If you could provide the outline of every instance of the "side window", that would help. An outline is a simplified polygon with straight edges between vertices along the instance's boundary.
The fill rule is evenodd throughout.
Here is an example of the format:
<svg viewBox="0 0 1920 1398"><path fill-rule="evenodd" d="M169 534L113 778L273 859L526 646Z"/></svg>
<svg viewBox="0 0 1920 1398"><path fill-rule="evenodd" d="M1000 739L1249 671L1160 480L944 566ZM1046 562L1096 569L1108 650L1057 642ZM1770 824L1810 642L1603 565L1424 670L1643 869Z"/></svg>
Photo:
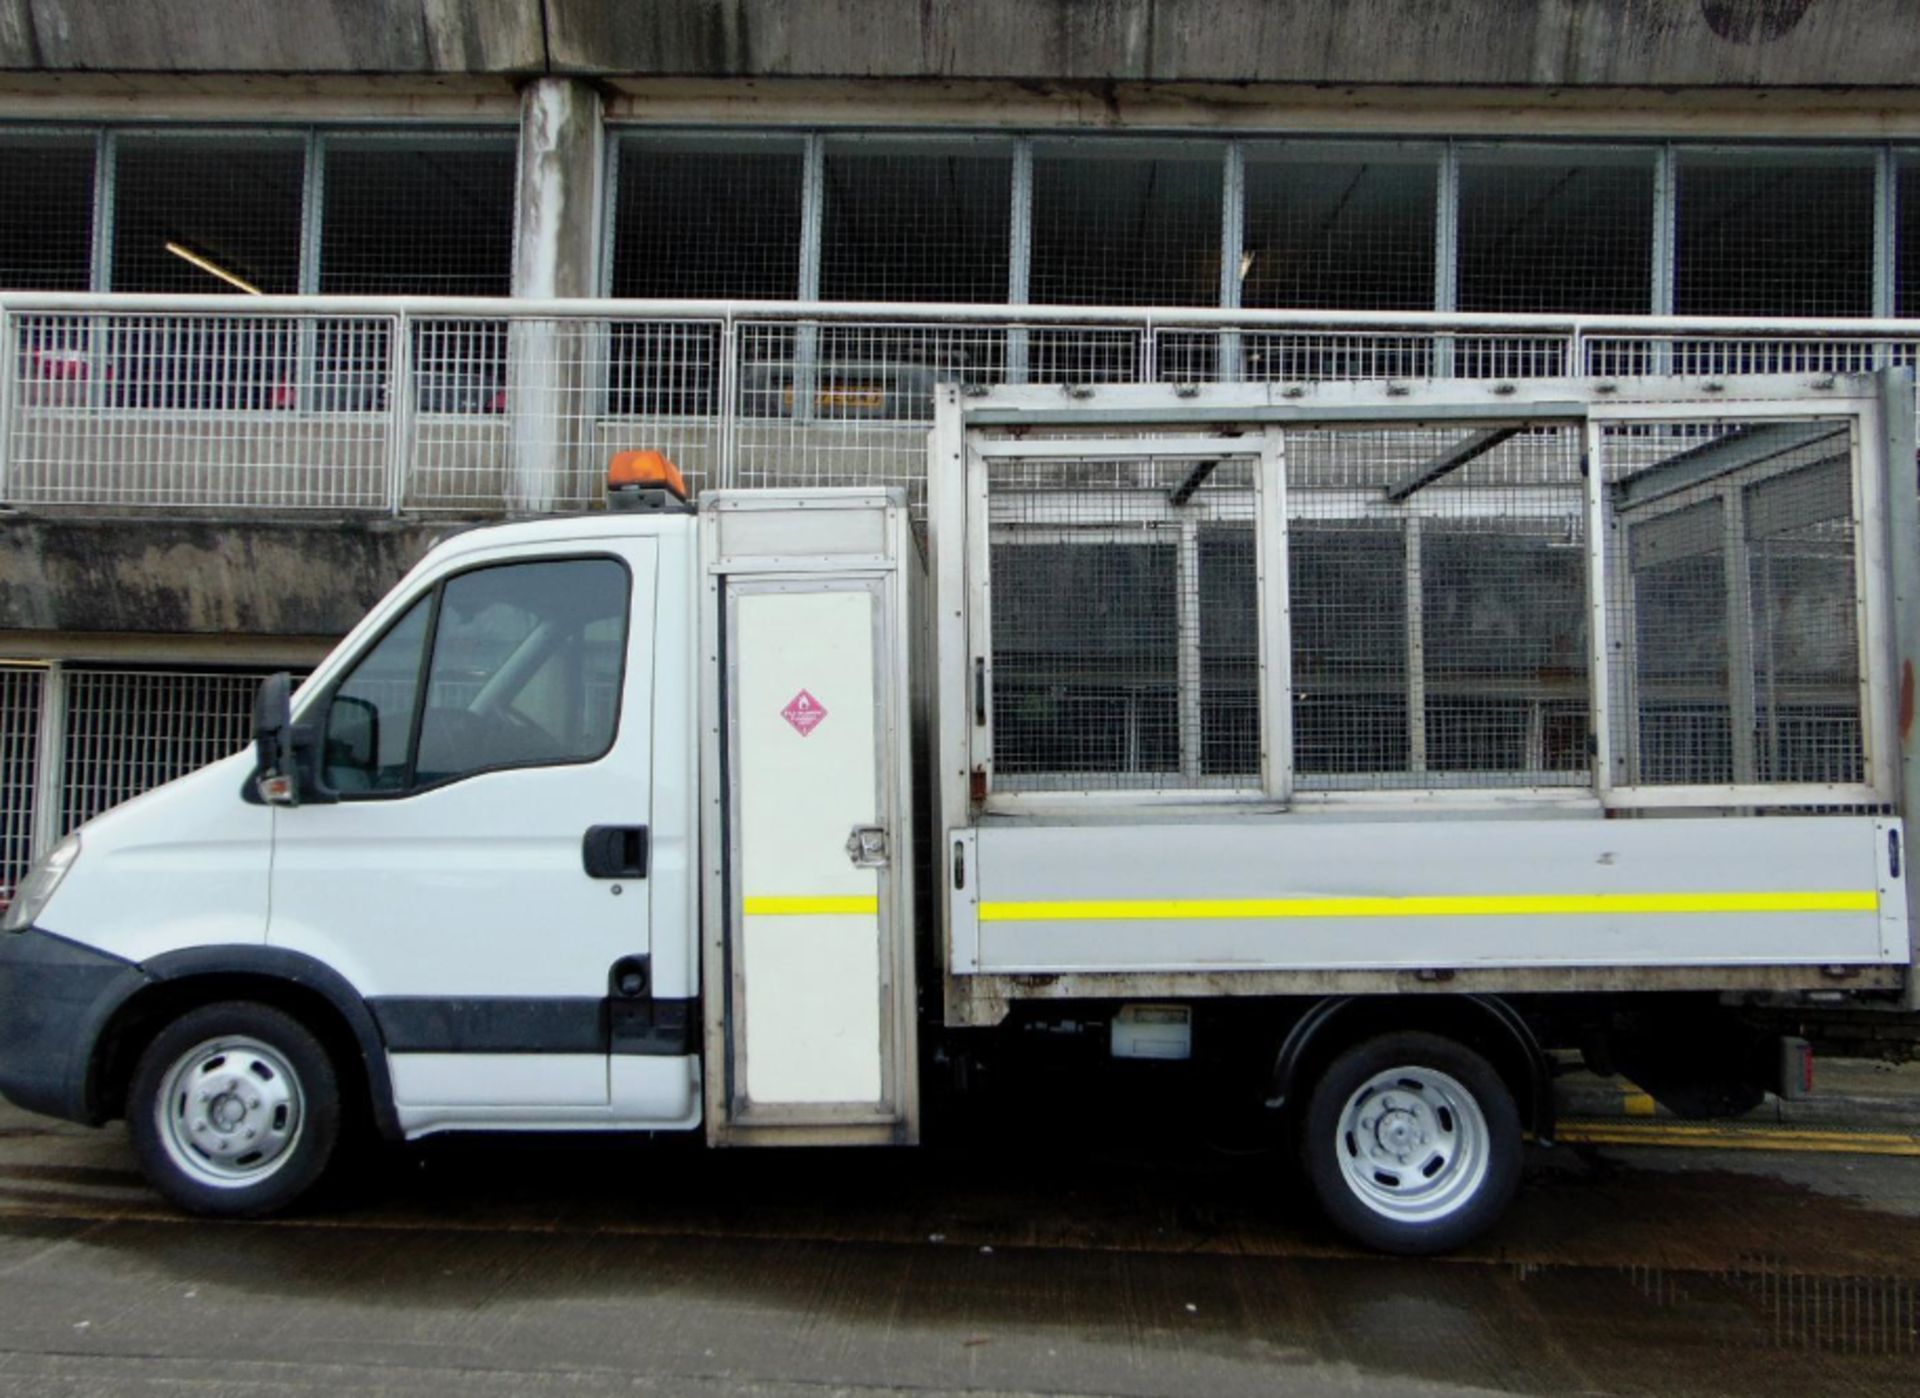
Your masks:
<svg viewBox="0 0 1920 1398"><path fill-rule="evenodd" d="M401 790L407 784L408 749L431 608L431 597L423 597L361 658L338 687L328 709L322 759L324 782L342 794Z"/></svg>
<svg viewBox="0 0 1920 1398"><path fill-rule="evenodd" d="M589 559L504 565L473 570L442 583L428 640L429 600L424 598L355 668L336 693L328 718L327 779L342 794L411 790L494 768L592 760L607 751L614 736L626 638L629 573L613 560ZM420 691L422 649L430 644L425 689Z"/></svg>

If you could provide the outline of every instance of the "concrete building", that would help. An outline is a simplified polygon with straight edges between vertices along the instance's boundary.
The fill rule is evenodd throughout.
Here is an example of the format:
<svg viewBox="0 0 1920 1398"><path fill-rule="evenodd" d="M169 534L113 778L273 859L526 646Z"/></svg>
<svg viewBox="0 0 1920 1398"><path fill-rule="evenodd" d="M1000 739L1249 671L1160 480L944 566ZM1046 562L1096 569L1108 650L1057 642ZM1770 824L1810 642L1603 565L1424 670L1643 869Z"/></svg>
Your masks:
<svg viewBox="0 0 1920 1398"><path fill-rule="evenodd" d="M310 662L443 530L481 516L587 508L612 449L663 445L701 482L914 480L935 382L1354 377L1859 367L1913 359L1920 336L1920 31L1900 0L807 0L313 0L297 7L246 0L0 0L0 676L0 887L61 831L110 803L237 745L257 675Z"/></svg>

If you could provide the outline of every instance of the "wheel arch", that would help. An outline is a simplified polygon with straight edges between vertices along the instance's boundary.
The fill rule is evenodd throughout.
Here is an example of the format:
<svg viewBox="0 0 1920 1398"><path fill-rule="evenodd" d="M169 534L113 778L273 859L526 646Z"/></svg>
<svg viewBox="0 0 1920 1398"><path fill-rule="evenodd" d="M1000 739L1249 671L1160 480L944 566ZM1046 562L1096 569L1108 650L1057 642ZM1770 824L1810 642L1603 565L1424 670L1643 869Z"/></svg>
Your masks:
<svg viewBox="0 0 1920 1398"><path fill-rule="evenodd" d="M382 1138L401 1139L384 1039L365 1000L343 976L315 959L281 947L236 946L191 948L165 954L142 964L147 981L114 1010L96 1041L87 1078L88 1109L98 1121L124 1115L128 1088L141 1052L165 1023L201 1005L227 1000L249 1000L271 1005L293 1015L321 1040L341 1072L343 1083L364 1101Z"/></svg>
<svg viewBox="0 0 1920 1398"><path fill-rule="evenodd" d="M1422 1030L1455 1040L1485 1056L1513 1093L1523 1126L1541 1140L1552 1140L1555 1125L1551 1064L1531 1027L1511 1003L1497 996L1449 995L1441 996L1335 996L1317 1001L1289 1027L1275 1058L1268 1105L1283 1110L1342 1050L1377 1034L1402 1030Z"/></svg>

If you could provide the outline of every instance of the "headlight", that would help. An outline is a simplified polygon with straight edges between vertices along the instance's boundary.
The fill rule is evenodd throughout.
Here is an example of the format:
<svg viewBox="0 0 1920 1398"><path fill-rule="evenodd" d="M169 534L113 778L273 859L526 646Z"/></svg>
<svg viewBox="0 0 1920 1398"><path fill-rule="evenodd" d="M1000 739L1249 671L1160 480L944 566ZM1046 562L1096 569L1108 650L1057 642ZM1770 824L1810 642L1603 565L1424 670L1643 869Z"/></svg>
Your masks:
<svg viewBox="0 0 1920 1398"><path fill-rule="evenodd" d="M13 899L0 923L0 932L22 932L31 926L52 896L77 858L81 847L80 839L77 833L67 837L42 860L35 864L17 888Z"/></svg>

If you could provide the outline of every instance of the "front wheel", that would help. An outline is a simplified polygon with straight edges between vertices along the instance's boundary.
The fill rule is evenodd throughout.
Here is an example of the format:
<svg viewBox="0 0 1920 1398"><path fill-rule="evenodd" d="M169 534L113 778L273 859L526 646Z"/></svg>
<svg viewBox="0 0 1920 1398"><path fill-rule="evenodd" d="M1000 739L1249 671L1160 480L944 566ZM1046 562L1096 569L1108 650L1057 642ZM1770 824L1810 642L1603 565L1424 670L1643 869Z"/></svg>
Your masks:
<svg viewBox="0 0 1920 1398"><path fill-rule="evenodd" d="M1465 1244L1495 1222L1513 1198L1520 1174L1521 1132L1515 1100L1498 1074L1482 1056L1451 1040L1422 1032L1401 1032L1365 1040L1331 1063L1312 1091L1300 1137L1305 1168L1323 1210L1339 1229L1368 1247L1396 1254L1432 1254Z"/></svg>
<svg viewBox="0 0 1920 1398"><path fill-rule="evenodd" d="M167 1025L146 1048L135 1070L128 1103L129 1134L147 1179L173 1203L193 1213L230 1217L256 1217L286 1210L316 1184L332 1160L340 1133L342 1110L337 1074L326 1050L306 1027L285 1012L253 1002L229 1002L199 1007Z"/></svg>

